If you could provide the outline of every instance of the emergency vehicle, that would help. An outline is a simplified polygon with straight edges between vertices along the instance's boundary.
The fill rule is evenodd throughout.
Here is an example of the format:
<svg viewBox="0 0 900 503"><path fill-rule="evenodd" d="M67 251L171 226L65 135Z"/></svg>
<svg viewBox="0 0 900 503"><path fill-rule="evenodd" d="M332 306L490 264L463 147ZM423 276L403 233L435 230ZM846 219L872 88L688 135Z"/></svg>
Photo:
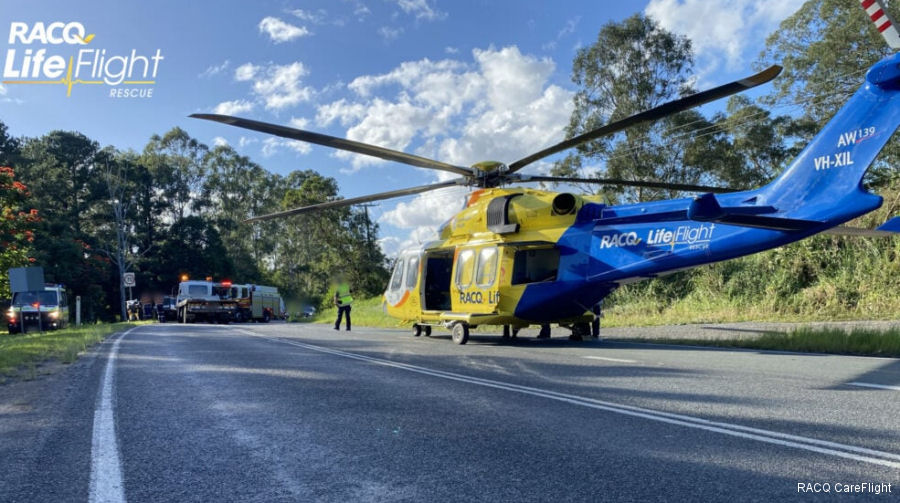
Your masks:
<svg viewBox="0 0 900 503"><path fill-rule="evenodd" d="M8 333L25 333L31 329L50 330L68 327L69 315L69 309L65 286L61 284L47 284L44 290L15 292L12 301L11 306L7 312Z"/></svg>
<svg viewBox="0 0 900 503"><path fill-rule="evenodd" d="M284 318L285 314L284 303L276 287L271 286L247 284L232 284L230 288L230 298L237 302L233 320L237 322L252 321L268 322L277 318ZM223 282L223 285L231 283Z"/></svg>
<svg viewBox="0 0 900 503"><path fill-rule="evenodd" d="M230 298L230 284L226 285L211 281L189 280L179 283L176 299L176 309L179 323L187 323L197 321L205 321L213 323L229 323L233 318L238 304Z"/></svg>

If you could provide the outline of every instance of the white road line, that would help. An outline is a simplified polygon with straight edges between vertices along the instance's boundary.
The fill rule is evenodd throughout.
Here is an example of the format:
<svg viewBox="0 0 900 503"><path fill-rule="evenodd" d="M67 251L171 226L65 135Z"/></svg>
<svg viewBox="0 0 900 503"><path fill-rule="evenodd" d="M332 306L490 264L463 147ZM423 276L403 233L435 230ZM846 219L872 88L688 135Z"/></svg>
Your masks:
<svg viewBox="0 0 900 503"><path fill-rule="evenodd" d="M596 356L583 356L583 358L587 359L607 361L613 362L624 363L637 363L637 360L623 359L606 357Z"/></svg>
<svg viewBox="0 0 900 503"><path fill-rule="evenodd" d="M112 344L102 379L100 392L97 402L94 417L92 439L90 486L89 493L89 502L125 503L122 470L116 433L114 389L115 383L115 363L120 343L123 337L138 327L135 327L119 335Z"/></svg>
<svg viewBox="0 0 900 503"><path fill-rule="evenodd" d="M287 344L319 352L396 368L445 379L536 396L580 406L692 428L699 429L786 447L790 447L842 458L894 468L900 468L900 454L881 451L834 442L722 422L711 421L695 417L671 413L562 393L547 390L438 370L337 350L315 345L261 335L247 330L237 329L243 333L276 342Z"/></svg>
<svg viewBox="0 0 900 503"><path fill-rule="evenodd" d="M859 382L850 382L846 384L853 386L870 388L881 389L887 390L900 391L900 386L884 385L871 383Z"/></svg>

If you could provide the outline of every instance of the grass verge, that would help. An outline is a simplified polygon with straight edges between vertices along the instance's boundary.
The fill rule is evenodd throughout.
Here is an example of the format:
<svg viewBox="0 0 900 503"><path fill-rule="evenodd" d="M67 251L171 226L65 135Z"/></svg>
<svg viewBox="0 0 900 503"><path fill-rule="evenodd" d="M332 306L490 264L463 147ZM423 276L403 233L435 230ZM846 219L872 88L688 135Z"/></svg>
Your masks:
<svg viewBox="0 0 900 503"><path fill-rule="evenodd" d="M852 329L800 327L789 332L769 332L761 336L729 339L672 339L664 338L642 339L622 339L638 342L751 349L839 354L891 357L900 357L900 329L888 329L884 330L857 328Z"/></svg>
<svg viewBox="0 0 900 503"><path fill-rule="evenodd" d="M351 312L352 324L363 327L392 328L404 328L410 325L390 317L384 313L382 306L382 301L381 297L373 297L368 299L357 299L353 301ZM336 319L337 310L334 306L319 312L309 321L316 323L320 323L333 324Z"/></svg>
<svg viewBox="0 0 900 503"><path fill-rule="evenodd" d="M139 323L114 323L110 324L86 325L79 327L41 333L36 332L22 335L0 335L0 375L13 376L25 374L26 378L35 378L35 365L47 360L52 359L65 363L73 363L79 354L102 340L110 334L136 326Z"/></svg>

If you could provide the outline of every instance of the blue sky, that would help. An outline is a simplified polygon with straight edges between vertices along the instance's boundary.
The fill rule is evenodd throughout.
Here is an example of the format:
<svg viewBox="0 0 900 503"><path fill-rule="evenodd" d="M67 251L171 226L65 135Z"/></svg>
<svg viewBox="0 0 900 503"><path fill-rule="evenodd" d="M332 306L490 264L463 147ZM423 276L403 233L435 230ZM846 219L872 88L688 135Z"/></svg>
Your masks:
<svg viewBox="0 0 900 503"><path fill-rule="evenodd" d="M151 135L179 126L208 145L224 141L273 172L284 174L294 169L314 169L339 180L345 197L427 183L441 175L420 169L363 158L187 118L189 113L214 111L298 126L464 164L486 159L510 161L561 139L571 106L570 63L577 47L591 43L602 25L644 10L672 30L692 37L697 48L700 83L720 83L744 75L773 27L802 4L802 0L651 0L647 2L591 1L384 0L278 1L122 1L0 0L0 39L4 63L8 48L23 52L27 46L7 42L11 22L79 22L96 38L86 46L114 54L153 54L158 48L163 56L151 98L110 98L108 86L75 85L67 98L64 85L7 85L0 87L0 117L14 135L37 136L55 129L78 130L105 145L141 149ZM386 251L427 239L434 227L458 208L460 193L452 191L382 203L373 213L379 218ZM64 55L72 54L78 47L31 45Z"/></svg>

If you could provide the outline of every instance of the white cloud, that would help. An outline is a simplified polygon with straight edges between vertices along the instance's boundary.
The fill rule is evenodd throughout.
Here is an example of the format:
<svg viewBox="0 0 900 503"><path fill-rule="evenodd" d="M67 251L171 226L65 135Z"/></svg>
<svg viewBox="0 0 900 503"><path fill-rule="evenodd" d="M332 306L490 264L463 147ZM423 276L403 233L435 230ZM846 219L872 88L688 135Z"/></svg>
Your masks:
<svg viewBox="0 0 900 503"><path fill-rule="evenodd" d="M445 54L452 55L458 54L459 51L458 48L451 46L446 46L444 50Z"/></svg>
<svg viewBox="0 0 900 503"><path fill-rule="evenodd" d="M484 160L513 161L562 139L572 108L572 92L549 82L555 66L552 60L523 54L515 46L472 51L471 62L448 59L437 61L425 59L403 63L385 74L359 76L347 85L354 95L317 107L316 123L320 126L341 124L348 138L398 150L409 151L455 164L467 165ZM460 209L460 199L466 188L454 187L416 196L387 211L381 219L387 224L403 229L424 229L430 232ZM335 156L349 160L353 170L385 162L375 158L340 152ZM447 179L454 175L434 171L435 180Z"/></svg>
<svg viewBox="0 0 900 503"><path fill-rule="evenodd" d="M378 29L377 33L386 41L391 41L397 39L403 32L403 28L396 28L385 26L383 26Z"/></svg>
<svg viewBox="0 0 900 503"><path fill-rule="evenodd" d="M310 23L317 24L321 24L325 19L327 14L324 9L319 9L315 11L299 9L294 9L289 12L299 19Z"/></svg>
<svg viewBox="0 0 900 503"><path fill-rule="evenodd" d="M433 226L436 220L442 223L461 210L465 195L470 191L464 187L449 187L435 190L410 201L399 202L394 209L385 212L379 220L400 228L409 229Z"/></svg>
<svg viewBox="0 0 900 503"><path fill-rule="evenodd" d="M235 69L235 73L234 78L239 81L247 81L252 79L256 74L260 67L254 65L250 63L246 63L242 65Z"/></svg>
<svg viewBox="0 0 900 503"><path fill-rule="evenodd" d="M650 0L645 10L646 14L659 22L663 28L689 37L701 63L710 70L723 64L730 69L736 69L745 64L746 59L753 56L747 54L748 48L758 47L779 22L794 12L803 4L803 0L722 0L714 2L707 0Z"/></svg>
<svg viewBox="0 0 900 503"><path fill-rule="evenodd" d="M306 76L308 72L300 61L285 65L269 64L265 66L258 66L247 63L238 67L235 71L235 81L252 81L252 90L264 103L266 109L277 110L310 100L315 91L310 87L302 85L302 78Z"/></svg>
<svg viewBox="0 0 900 503"><path fill-rule="evenodd" d="M278 43L287 42L311 34L305 27L293 25L275 17L270 16L262 19L258 25L260 33L266 33L273 42Z"/></svg>
<svg viewBox="0 0 900 503"><path fill-rule="evenodd" d="M215 114L232 115L239 114L251 111L254 107L253 103L246 100L232 100L219 103L213 110Z"/></svg>
<svg viewBox="0 0 900 503"><path fill-rule="evenodd" d="M307 143L293 140L275 137L269 137L262 140L262 145L261 152L264 157L269 157L277 153L283 149L289 149L294 151L298 154L303 155L308 154L311 150L311 145Z"/></svg>
<svg viewBox="0 0 900 503"><path fill-rule="evenodd" d="M210 65L198 76L202 78L206 78L214 76L226 70L230 65L230 61L226 59L225 61L217 65Z"/></svg>
<svg viewBox="0 0 900 503"><path fill-rule="evenodd" d="M574 33L581 19L581 16L575 16L575 17L568 19L563 27L559 30L555 39L548 42L542 45L542 49L547 50L555 49L560 41L564 38Z"/></svg>
<svg viewBox="0 0 900 503"><path fill-rule="evenodd" d="M225 146L229 145L228 141L223 137L219 136L217 136L212 139L212 144L217 147L221 146Z"/></svg>
<svg viewBox="0 0 900 503"><path fill-rule="evenodd" d="M358 21L362 22L367 17L371 14L370 10L362 1L356 0L354 4L353 14L357 17Z"/></svg>
<svg viewBox="0 0 900 503"><path fill-rule="evenodd" d="M243 148L247 146L259 142L258 138L256 138L241 136L238 141L238 144L239 148Z"/></svg>
<svg viewBox="0 0 900 503"><path fill-rule="evenodd" d="M429 0L395 0L400 9L406 13L414 16L418 20L423 20L432 21L446 17L446 13L436 9Z"/></svg>
<svg viewBox="0 0 900 503"><path fill-rule="evenodd" d="M300 129L305 129L309 123L308 119L300 117L300 118L296 117L292 117L288 124L292 127Z"/></svg>

